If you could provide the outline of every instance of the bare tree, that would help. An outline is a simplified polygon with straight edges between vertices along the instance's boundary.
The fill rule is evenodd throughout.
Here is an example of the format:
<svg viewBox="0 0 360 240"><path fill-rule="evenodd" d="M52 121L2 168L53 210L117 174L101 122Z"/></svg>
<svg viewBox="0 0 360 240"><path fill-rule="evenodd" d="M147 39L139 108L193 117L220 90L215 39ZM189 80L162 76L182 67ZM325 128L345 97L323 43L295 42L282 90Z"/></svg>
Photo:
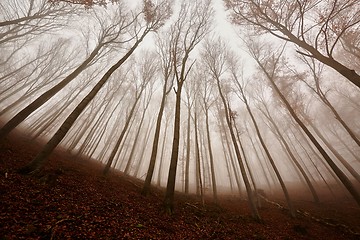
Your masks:
<svg viewBox="0 0 360 240"><path fill-rule="evenodd" d="M112 17L113 22L106 22L97 15L99 14L93 14L101 27L101 31L98 33L96 45L81 64L61 81L47 91L43 93L27 106L19 112L0 129L0 140L9 134L14 128L28 117L32 113L54 96L78 76L82 72L87 68L96 62L99 58L99 54L107 47L112 44L118 44L122 45L135 38L139 37L140 31L135 33L134 35L129 38L121 41L122 36L137 24L138 26L139 16L131 17L129 12L123 12L121 5ZM144 30L144 36L154 27L149 24ZM135 44L135 48L130 49L129 53L135 50L137 45Z"/></svg>
<svg viewBox="0 0 360 240"><path fill-rule="evenodd" d="M288 143L283 136L278 125L273 118L268 106L267 105L263 96L258 96L259 103L260 103L262 107L259 106L258 108L262 113L265 117L267 119L268 119L271 125L271 129L273 129L274 133L278 138L281 144L285 149L285 152L290 155L289 156L292 161L296 166L299 170L302 176L305 180L313 196L315 202L319 203L319 199L316 191L313 185L305 171L305 170L301 165L297 159L292 152Z"/></svg>
<svg viewBox="0 0 360 240"><path fill-rule="evenodd" d="M281 60L281 56L284 50L283 46L280 51L275 53L269 49L269 45L261 45L252 38L252 42L247 42L249 52L254 59L257 63L260 69L264 74L268 80L271 87L284 105L292 117L300 127L325 160L350 193L353 197L356 202L360 205L360 195L347 176L343 172L335 163L320 144L314 136L309 130L293 108L284 94L280 90L278 86L275 81L281 79L291 78L292 76L287 75L279 69L279 65Z"/></svg>
<svg viewBox="0 0 360 240"><path fill-rule="evenodd" d="M54 5L48 3L50 2L43 0L29 0L20 3L15 1L10 1L6 3L8 4L1 3L0 6L1 11L4 11L3 18L0 23L0 27L3 27L13 25L24 25L29 24L30 21L37 20L43 20L41 21L50 20L54 20L54 18L62 16L69 12L70 8L66 7L66 4L62 4ZM23 23L26 22L26 24Z"/></svg>
<svg viewBox="0 0 360 240"><path fill-rule="evenodd" d="M145 118L145 115L150 104L150 101L153 94L153 88L151 84L150 85L147 92L145 89L145 94L143 102L142 112L139 124L138 123L138 128L134 138L133 145L131 150L130 155L128 158L128 161L124 170L125 175L126 174L129 174L130 167L132 164L135 151L135 150L138 145L140 133L142 129ZM150 72L146 74L150 74L154 75L155 74ZM144 151L145 147L145 146L142 146ZM153 62L151 63L155 63L157 62ZM149 129L149 124L148 127Z"/></svg>
<svg viewBox="0 0 360 240"><path fill-rule="evenodd" d="M305 79L301 78L300 79L311 89L313 93L315 93L318 97L329 109L334 115L335 119L340 123L349 135L356 143L360 148L360 141L352 130L346 123L345 121L328 98L327 93L329 91L324 91L321 86L321 77L323 69L322 65L317 65L314 60L315 59L309 59L302 57L302 61L307 65L311 72L311 75L314 81L314 86L313 84L309 84Z"/></svg>
<svg viewBox="0 0 360 240"><path fill-rule="evenodd" d="M193 81L191 81L191 84L186 84L185 88L186 96L186 101L184 101L184 103L187 109L187 117L186 138L186 142L184 139L184 143L186 146L185 167L184 182L185 180L185 193L188 194L189 192L189 177L190 165L191 145L192 145L191 138L191 115L192 109L194 105L195 99L194 95L196 91L196 89L193 85Z"/></svg>
<svg viewBox="0 0 360 240"><path fill-rule="evenodd" d="M163 140L162 144L161 153L159 159L158 170L156 184L158 186L162 185L161 184L161 179L163 167L164 157L166 153L166 148L168 129L171 118L170 118L169 114L165 114L165 126L163 130Z"/></svg>
<svg viewBox="0 0 360 240"><path fill-rule="evenodd" d="M79 104L72 112L45 146L43 150L36 156L34 160L20 170L23 173L30 173L42 167L51 153L64 137L81 113L96 95L114 72L131 56L149 32L156 30L163 25L164 21L170 16L171 12L169 6L164 2L157 6L146 4L145 3L143 11L146 24L143 26L137 26L141 23L136 20L134 28L135 33L134 34L135 41L129 50L113 65L109 69Z"/></svg>
<svg viewBox="0 0 360 240"><path fill-rule="evenodd" d="M238 65L236 59L230 57L230 66L231 78L234 83L236 91L236 94L239 98L244 103L249 114L256 131L257 136L266 155L269 160L284 193L290 212L291 216L295 218L295 210L292 204L287 188L279 171L271 154L269 149L266 144L258 126L258 122L255 117L250 107L248 98L245 93L245 84L243 78L242 81L239 78L237 70L239 66ZM257 191L255 188L255 192L257 195Z"/></svg>
<svg viewBox="0 0 360 240"><path fill-rule="evenodd" d="M50 33L61 28L66 25L66 19L70 19L77 12L82 11L78 8L75 12L75 8L63 3L55 5L50 4L47 0L29 0L20 2L12 0L8 0L8 1L0 3L0 13L2 19L0 19L0 45L7 44L21 40L29 41L31 39L37 36Z"/></svg>
<svg viewBox="0 0 360 240"><path fill-rule="evenodd" d="M85 8L90 8L94 6L99 6L106 7L108 3L116 3L120 1L118 0L49 0L50 3L59 4L57 3L63 2L72 4L77 5L85 6Z"/></svg>
<svg viewBox="0 0 360 240"><path fill-rule="evenodd" d="M71 138L73 138L71 145L66 149L71 152L80 142L81 145L76 152L76 156L86 155L87 149L93 148L94 152L97 146L93 146L96 140L94 136L98 136L99 140L97 140L98 144L113 114L116 109L112 110L112 105L117 101L117 107L121 103L125 96L129 94L127 92L132 84L126 84L126 81L122 81L119 83L114 79L108 83L105 89L99 93L91 104L84 112L82 117L87 119L82 120L82 124L77 124L78 130L76 131L74 125L74 131L72 131ZM104 123L104 127L100 126ZM86 137L83 136L86 134Z"/></svg>
<svg viewBox="0 0 360 240"><path fill-rule="evenodd" d="M274 36L285 41L294 43L306 52L298 51L298 53L311 58L314 58L335 70L354 84L360 88L360 75L335 59L334 53L336 49L340 44L340 39L360 23L360 6L359 1L355 0L342 1L332 0L325 3L316 0L302 1L280 1L266 0L262 1L256 0L225 0L228 7L232 10L233 22L242 25L250 25L256 33L269 33Z"/></svg>
<svg viewBox="0 0 360 240"><path fill-rule="evenodd" d="M200 195L202 204L204 205L204 182L202 177L201 166L201 156L200 151L201 153L200 145L201 147L199 136L199 131L198 122L199 124L198 118L198 114L197 101L195 101L194 112L192 119L194 123L194 129L195 153L196 177L196 191L197 195Z"/></svg>
<svg viewBox="0 0 360 240"><path fill-rule="evenodd" d="M138 160L136 165L135 166L135 170L133 176L135 177L142 178L146 175L144 174L139 176L139 173L140 169L142 166L145 159L145 156L144 158L147 149L146 147L152 134L153 130L154 118L150 116L150 120L148 122L144 132L142 144L142 148L138 157Z"/></svg>
<svg viewBox="0 0 360 240"><path fill-rule="evenodd" d="M5 60L3 71L0 78L1 82L1 90L0 92L1 96L0 103L11 101L12 96L20 99L21 98L29 98L28 95L32 95L40 89L47 87L50 83L55 82L66 73L74 68L74 62L75 56L81 54L76 49L71 49L71 41L67 38L60 38L53 41L42 41L40 46L34 49L33 53L21 58L16 61ZM17 94L21 92L28 96L24 97L19 97ZM3 114L6 111L2 110Z"/></svg>
<svg viewBox="0 0 360 240"><path fill-rule="evenodd" d="M224 118L226 122L225 111L220 107L221 104L219 100L218 102L216 102L217 114L219 123L219 127L221 136L221 138L224 150L224 154L228 153L230 163L228 165L232 164L231 165L231 166L233 170L234 176L238 189L238 193L241 194L241 186L240 179L235 163L235 159L233 147L231 145L228 134L229 131L225 124L224 120ZM228 169L229 178L231 179L230 169L229 171ZM226 147L225 145L226 142Z"/></svg>
<svg viewBox="0 0 360 240"><path fill-rule="evenodd" d="M153 142L149 165L144 184L142 191L142 195L147 195L149 192L157 157L159 141L160 134L162 123L162 119L165 107L167 94L168 95L172 89L173 83L173 65L172 52L170 48L171 46L171 41L165 40L165 35L169 33L165 31L165 32L157 35L156 44L157 42L157 52L160 58L160 62L161 70L163 81L162 94L159 111L157 116L155 132ZM174 37L174 34L170 34L171 38Z"/></svg>
<svg viewBox="0 0 360 240"><path fill-rule="evenodd" d="M227 50L223 42L219 39L218 41L213 43L207 42L204 49L202 53L204 62L206 64L211 76L216 82L219 94L222 101L223 107L225 111L225 117L227 125L230 131L231 138L235 152L240 168L242 177L245 184L247 195L249 200L249 204L252 214L255 219L260 220L261 218L258 211L251 186L245 166L243 159L242 160L240 149L237 141L231 116L233 113L231 109L230 109L228 96L225 94L229 92L229 86L227 90L221 80L222 76L226 70L226 61L228 54Z"/></svg>
<svg viewBox="0 0 360 240"><path fill-rule="evenodd" d="M175 91L176 95L174 129L172 150L167 185L164 203L165 203L165 207L168 213L172 213L173 207L175 185L176 173L178 158L180 131L180 114L182 87L194 63L193 62L188 66L190 60L190 54L208 32L210 24L212 11L210 0L196 0L195 2L191 3L182 2L178 15L175 21L171 26L171 30L175 35L172 43L171 44L171 49L173 56L173 61L176 83L176 89Z"/></svg>
<svg viewBox="0 0 360 240"><path fill-rule="evenodd" d="M142 95L145 90L147 85L152 81L155 74L157 70L157 66L155 65L156 61L151 61L152 57L150 54L141 54L146 56L140 62L139 60L138 73L133 73L133 79L136 84L136 78L140 77L140 82L134 86L134 101L131 107L130 111L126 117L125 123L123 128L117 141L111 153L102 174L106 175L109 171L112 164L114 158L117 152L119 147L123 140L126 132L130 124L130 122L133 117L138 103ZM124 170L128 171L129 166ZM143 117L145 116L145 108Z"/></svg>
<svg viewBox="0 0 360 240"><path fill-rule="evenodd" d="M202 69L198 69L198 73L196 77L199 85L200 85L199 90L201 101L201 107L205 114L205 124L206 134L208 153L210 163L211 183L213 194L214 199L216 203L218 202L217 189L214 161L214 156L213 152L211 136L210 131L210 123L209 119L210 107L215 103L216 97L214 94L214 87L217 87L210 81L205 74L201 74Z"/></svg>
<svg viewBox="0 0 360 240"><path fill-rule="evenodd" d="M91 79L89 81L79 81L80 87L77 85L70 87L70 91L63 97L61 101L58 101L63 105L60 107L48 109L41 114L35 114L38 115L36 119L31 118L32 122L28 130L33 139L50 132L50 128L55 122L61 118L61 117L68 109L71 103L73 103L85 89L89 87L92 80L96 78L98 74L94 74L96 72L92 72L94 73L90 75L91 74L87 75L87 80Z"/></svg>
<svg viewBox="0 0 360 240"><path fill-rule="evenodd" d="M311 128L313 129L316 134L321 140L325 145L343 165L358 182L360 183L360 174L349 164L347 160L344 159L341 155L326 139L315 124L307 117L305 116L303 116L306 121Z"/></svg>

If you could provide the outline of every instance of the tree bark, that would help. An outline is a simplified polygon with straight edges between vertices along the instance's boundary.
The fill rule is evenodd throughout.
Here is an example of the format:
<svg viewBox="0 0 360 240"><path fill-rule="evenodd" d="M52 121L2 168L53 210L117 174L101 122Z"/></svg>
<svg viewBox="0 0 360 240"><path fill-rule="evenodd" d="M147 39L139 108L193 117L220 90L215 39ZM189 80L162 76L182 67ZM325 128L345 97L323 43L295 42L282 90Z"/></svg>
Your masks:
<svg viewBox="0 0 360 240"><path fill-rule="evenodd" d="M248 177L245 168L244 164L242 160L239 148L236 139L229 115L230 113L226 100L222 92L220 84L220 79L216 78L217 85L220 96L222 100L225 111L225 116L228 127L230 131L230 134L233 144L236 155L238 161L245 186L247 193L249 201L249 204L253 217L260 222L261 218L257 208L254 197L253 196L252 191Z"/></svg>
<svg viewBox="0 0 360 240"><path fill-rule="evenodd" d="M205 112L206 124L207 140L209 156L210 160L211 178L212 187L214 200L215 200L215 203L218 203L217 191L217 187L215 174L215 170L213 153L211 143L211 139L209 125L209 115L207 107L204 108L206 108Z"/></svg>
<svg viewBox="0 0 360 240"><path fill-rule="evenodd" d="M19 170L20 173L27 174L39 169L43 166L46 161L48 157L65 136L72 126L76 120L86 107L96 95L107 81L115 70L119 68L132 54L145 37L150 30L151 29L146 29L141 36L124 56L109 69L103 76L100 80L85 97L71 113L63 123L57 131L45 146L41 152L28 164ZM47 99L48 95L45 95L44 99Z"/></svg>
<svg viewBox="0 0 360 240"><path fill-rule="evenodd" d="M283 94L281 92L275 83L273 78L269 74L262 64L258 59L255 59L258 63L260 67L265 74L271 85L281 100L292 117L301 128L306 135L318 150L334 172L350 193L360 207L360 195L352 183L348 178L334 162L331 158L322 147L305 125L296 114L294 110Z"/></svg>
<svg viewBox="0 0 360 240"><path fill-rule="evenodd" d="M23 121L32 113L45 103L57 93L61 90L81 73L96 56L101 49L102 45L98 45L92 52L87 59L70 74L64 79L53 87L44 93L23 109L8 121L0 130L0 142L5 137L16 127ZM110 76L112 72L116 70L115 69L110 73Z"/></svg>
<svg viewBox="0 0 360 240"><path fill-rule="evenodd" d="M137 106L138 101L139 101L145 86L142 86L142 87L136 98L128 115L124 126L120 135L111 153L104 169L103 172L104 175L108 174L114 158L117 152L119 147L122 142L130 124L132 118L135 112L135 110Z"/></svg>
<svg viewBox="0 0 360 240"><path fill-rule="evenodd" d="M150 191L151 182L153 175L154 170L157 156L159 140L161 128L161 124L164 111L165 107L166 97L166 81L163 87L163 93L157 118L156 123L155 133L152 146L152 150L148 169L146 177L142 191L142 195L148 195Z"/></svg>
<svg viewBox="0 0 360 240"><path fill-rule="evenodd" d="M279 171L267 147L263 139L261 134L256 120L248 104L246 99L243 100L245 100L244 102L254 125L258 138L268 158L275 173L283 191L289 208L291 216L294 217L296 216L296 212L292 204L288 191Z"/></svg>
<svg viewBox="0 0 360 240"><path fill-rule="evenodd" d="M278 126L275 122L270 113L269 110L265 104L263 104L265 108L266 113L262 110L260 110L270 122L274 128L277 136L284 147L287 153L289 154L290 158L299 170L302 176L305 180L308 187L313 196L314 200L314 202L318 203L319 202L319 198L315 189L313 185L302 166L300 164L294 155L287 142L280 131L279 127Z"/></svg>
<svg viewBox="0 0 360 240"><path fill-rule="evenodd" d="M176 97L175 115L174 122L174 129L173 138L172 151L169 170L168 174L168 178L164 202L166 210L168 213L172 213L174 208L173 201L174 203L174 196L175 184L177 165L179 148L178 150L180 135L180 131L181 99L181 95L183 83L184 82L180 81L177 86Z"/></svg>

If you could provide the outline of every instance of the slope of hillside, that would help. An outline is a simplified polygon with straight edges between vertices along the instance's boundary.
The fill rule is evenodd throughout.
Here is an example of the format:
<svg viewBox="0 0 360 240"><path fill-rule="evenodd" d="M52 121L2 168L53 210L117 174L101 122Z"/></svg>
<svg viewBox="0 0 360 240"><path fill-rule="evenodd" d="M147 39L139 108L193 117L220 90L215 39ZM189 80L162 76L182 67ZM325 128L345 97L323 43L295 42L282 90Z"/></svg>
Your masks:
<svg viewBox="0 0 360 240"><path fill-rule="evenodd" d="M267 202L259 211L264 220L261 224L251 218L246 201L234 196L225 196L220 199L220 206L214 205L209 198L204 207L196 196L188 196L178 193L176 195L175 213L169 217L162 209L163 190L154 188L151 196L145 197L140 194L142 181L125 176L119 172L113 172L107 177L102 176L101 171L103 166L97 162L77 159L63 151L59 150L51 156L51 160L44 170L32 176L19 175L16 170L34 157L41 146L20 136L9 138L0 148L0 239L328 239L360 239L360 235L355 233L360 231L360 211L353 201L317 205L307 202L295 202L296 206L302 210L296 219L291 218L287 211Z"/></svg>

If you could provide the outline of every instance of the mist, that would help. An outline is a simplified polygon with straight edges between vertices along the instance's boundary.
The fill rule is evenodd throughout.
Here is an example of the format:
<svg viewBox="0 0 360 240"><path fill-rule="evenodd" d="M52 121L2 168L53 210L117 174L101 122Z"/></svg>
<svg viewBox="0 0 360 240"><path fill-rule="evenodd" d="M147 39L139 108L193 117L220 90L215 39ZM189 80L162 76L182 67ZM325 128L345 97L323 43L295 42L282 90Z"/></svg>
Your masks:
<svg viewBox="0 0 360 240"><path fill-rule="evenodd" d="M216 202L219 196L238 196L249 200L252 217L260 218L255 201L258 193L269 199L281 199L294 217L296 211L292 204L293 200L320 202L348 198L360 205L360 5L356 0L317 5L311 2L277 5L271 1L255 11L256 1L208 1L185 2L178 4L167 1L139 1L137 5L119 1L102 6L94 1L93 5L72 4L79 1L25 1L7 0L0 3L0 142L16 131L35 142L41 143L43 147L19 172L29 174L48 165L52 152L59 148L73 156L70 161L85 159L102 163L104 175L117 171L141 180L144 184L143 194L148 194L152 185L165 190L164 203L169 211L173 211L174 192L200 196L202 200L209 198ZM266 20L268 15L278 22Z"/></svg>

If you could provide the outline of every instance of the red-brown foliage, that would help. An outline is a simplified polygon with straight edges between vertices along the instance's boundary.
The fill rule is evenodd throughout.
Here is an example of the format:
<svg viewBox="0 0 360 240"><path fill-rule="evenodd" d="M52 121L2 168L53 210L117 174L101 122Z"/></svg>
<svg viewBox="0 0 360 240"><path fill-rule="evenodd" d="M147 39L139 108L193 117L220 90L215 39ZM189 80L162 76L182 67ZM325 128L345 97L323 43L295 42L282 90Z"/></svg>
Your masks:
<svg viewBox="0 0 360 240"><path fill-rule="evenodd" d="M360 231L360 209L352 202L314 204L310 202L296 201L294 205L312 215L300 215L295 219L291 218L286 210L282 210L267 202L259 211L264 220L261 224L251 218L246 201L234 196L220 197L220 206L213 204L208 198L204 207L196 196L186 196L180 193L176 194L175 213L169 217L162 209L163 189L153 189L153 193L146 198L140 194L142 181L114 172L105 178L101 174L103 166L96 162L75 158L64 151L58 150L52 155L50 163L45 169L34 176L23 176L16 173L16 169L31 160L39 149L39 145L24 138L14 137L0 146L0 239L328 239L359 239L359 235L350 232Z"/></svg>

